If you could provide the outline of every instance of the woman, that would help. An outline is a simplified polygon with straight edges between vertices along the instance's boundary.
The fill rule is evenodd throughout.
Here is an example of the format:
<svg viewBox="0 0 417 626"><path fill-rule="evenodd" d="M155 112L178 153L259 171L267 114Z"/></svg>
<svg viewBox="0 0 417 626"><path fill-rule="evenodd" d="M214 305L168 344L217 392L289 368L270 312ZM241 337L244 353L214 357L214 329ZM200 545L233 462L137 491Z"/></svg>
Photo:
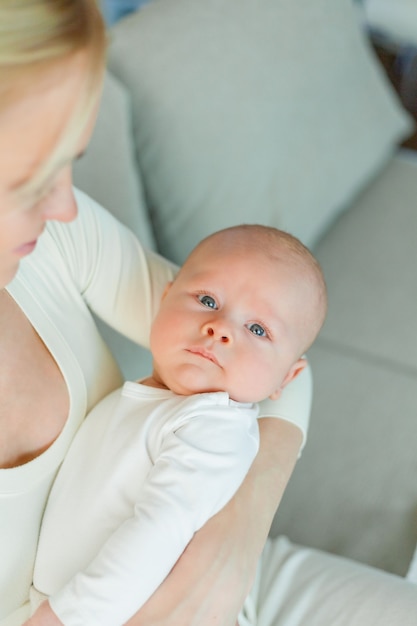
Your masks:
<svg viewBox="0 0 417 626"><path fill-rule="evenodd" d="M133 236L100 207L71 188L71 162L86 150L98 102L105 55L105 34L100 14L93 0L1 0L0 9L0 423L0 626L18 626L28 618L28 597L41 517L52 481L76 431L89 408L122 382L114 361L100 337L92 317L91 310L136 341L146 345L151 320L163 288L173 271L169 264L143 250ZM261 449L244 483L230 504L197 533L165 582L129 624L133 626L233 626L253 578L271 521L299 453L309 409L311 382L302 374L279 401L263 407L263 414L286 417L260 419ZM413 624L417 613L415 587L389 576L308 550L300 550L281 538L265 549L252 593L240 622L259 626L349 624L357 626Z"/></svg>
<svg viewBox="0 0 417 626"><path fill-rule="evenodd" d="M94 124L103 73L106 39L100 13L93 0L44 0L28 1L2 0L0 7L0 313L1 394L0 498L0 624L21 624L27 617L27 601L40 522L50 485L75 432L90 407L121 382L117 367L97 331L90 308L117 328L146 345L151 318L165 282L172 276L171 266L153 255L147 257L133 236L82 194L75 196L71 184L71 162L85 150ZM274 511L297 456L302 438L301 430L288 422L263 420L262 432L269 434L264 450L240 497L193 542L163 596L164 607L171 602L191 615L216 603L219 609L236 614L247 590ZM187 582L186 606L182 605L178 581ZM229 591L223 609L217 598L225 583ZM250 501L257 515L248 515L246 508ZM242 552L241 545L252 545Z"/></svg>

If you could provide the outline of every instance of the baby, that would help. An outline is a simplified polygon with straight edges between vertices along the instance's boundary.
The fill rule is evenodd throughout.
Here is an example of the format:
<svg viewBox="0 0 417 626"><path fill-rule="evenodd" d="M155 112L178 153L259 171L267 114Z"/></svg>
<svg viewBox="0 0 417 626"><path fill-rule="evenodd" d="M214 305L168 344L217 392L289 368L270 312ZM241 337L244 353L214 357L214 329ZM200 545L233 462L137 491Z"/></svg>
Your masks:
<svg viewBox="0 0 417 626"><path fill-rule="evenodd" d="M302 356L316 337L324 321L327 303L325 283L319 265L309 251L294 237L276 229L255 225L243 225L222 230L206 238L193 250L173 282L167 285L151 331L150 345L154 363L152 375L140 382L129 382L102 400L91 412L77 434L54 483L43 521L34 576L33 601L39 607L27 624L49 624L115 626L125 623L145 602L165 578L197 530L229 501L243 480L258 450L257 403L266 397L277 399L285 385L301 372L307 363Z"/></svg>

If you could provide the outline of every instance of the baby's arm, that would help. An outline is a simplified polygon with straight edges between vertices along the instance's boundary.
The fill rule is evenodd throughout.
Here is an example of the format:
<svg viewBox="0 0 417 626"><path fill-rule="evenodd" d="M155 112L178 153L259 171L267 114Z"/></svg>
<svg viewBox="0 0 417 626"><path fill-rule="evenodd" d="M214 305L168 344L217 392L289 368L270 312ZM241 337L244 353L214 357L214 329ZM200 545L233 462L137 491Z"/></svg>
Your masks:
<svg viewBox="0 0 417 626"><path fill-rule="evenodd" d="M260 420L261 442L260 450L241 487L229 503L197 532L167 578L135 616L127 622L127 626L225 626L235 626L237 616L252 585L257 563L265 543L273 517L295 464L302 439L301 431L290 423L273 418Z"/></svg>
<svg viewBox="0 0 417 626"><path fill-rule="evenodd" d="M259 419L260 437L260 449L243 483L229 503L197 532L167 578L137 614L128 622L128 626L213 626L235 626L237 616L252 583L258 558L263 548L272 521L296 462L304 438L311 406L311 372L307 369L284 389L284 403L280 400L275 402L274 418ZM277 417L283 404L283 420Z"/></svg>
<svg viewBox="0 0 417 626"><path fill-rule="evenodd" d="M206 408L205 413L186 422L175 432L167 436L136 502L134 515L122 523L103 545L96 557L83 572L76 574L65 587L50 597L50 606L65 625L84 623L103 626L124 623L151 595L167 575L196 531L231 498L242 481L258 449L258 433L255 410L249 415L234 411L227 407L213 405Z"/></svg>

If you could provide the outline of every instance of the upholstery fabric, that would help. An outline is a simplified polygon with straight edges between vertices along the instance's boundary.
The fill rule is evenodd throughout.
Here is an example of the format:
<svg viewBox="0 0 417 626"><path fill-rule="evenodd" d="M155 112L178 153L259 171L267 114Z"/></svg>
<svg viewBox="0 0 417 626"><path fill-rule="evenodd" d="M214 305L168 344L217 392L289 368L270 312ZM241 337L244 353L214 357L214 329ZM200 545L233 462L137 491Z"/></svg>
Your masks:
<svg viewBox="0 0 417 626"><path fill-rule="evenodd" d="M345 555L400 575L406 574L417 539L416 423L417 413L417 340L415 330L417 314L417 286L415 275L417 256L415 237L417 230L417 158L401 155L394 158L370 187L362 193L355 204L338 219L316 248L316 253L325 273L329 296L329 314L323 330L308 355L314 379L313 403L308 443L298 463L275 520L273 534L287 533L293 541Z"/></svg>
<svg viewBox="0 0 417 626"><path fill-rule="evenodd" d="M98 118L92 137L85 154L74 166L74 184L116 215L126 225L133 229L145 246L155 250L156 245L149 219L135 153L135 148L132 136L132 125L130 95L121 83L109 73L106 74Z"/></svg>
<svg viewBox="0 0 417 626"><path fill-rule="evenodd" d="M238 222L268 223L291 231L311 247L339 213L386 162L395 146L410 130L410 122L397 101L367 43L351 0L264 0L256 3L251 0L206 0L156 0L120 22L113 29L109 57L111 71L127 86L132 98L136 149L159 251L176 262L181 262L196 242L211 231Z"/></svg>

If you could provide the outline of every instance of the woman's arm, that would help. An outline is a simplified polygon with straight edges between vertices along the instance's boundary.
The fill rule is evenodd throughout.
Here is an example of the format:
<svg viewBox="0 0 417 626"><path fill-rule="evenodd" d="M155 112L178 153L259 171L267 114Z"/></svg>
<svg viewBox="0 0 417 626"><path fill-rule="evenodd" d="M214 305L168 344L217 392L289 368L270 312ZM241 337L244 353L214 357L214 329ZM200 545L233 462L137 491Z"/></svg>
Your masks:
<svg viewBox="0 0 417 626"><path fill-rule="evenodd" d="M24 622L23 626L65 626L63 624L52 610L50 606L48 601L44 601L38 608L35 612L30 619Z"/></svg>
<svg viewBox="0 0 417 626"><path fill-rule="evenodd" d="M137 614L128 622L128 626L235 626L237 617L254 578L257 562L266 540L275 513L294 467L303 438L302 431L291 422L274 418L262 418L259 422L261 442L259 452L244 482L234 497L225 508L212 518L194 537L173 569L170 575Z"/></svg>

